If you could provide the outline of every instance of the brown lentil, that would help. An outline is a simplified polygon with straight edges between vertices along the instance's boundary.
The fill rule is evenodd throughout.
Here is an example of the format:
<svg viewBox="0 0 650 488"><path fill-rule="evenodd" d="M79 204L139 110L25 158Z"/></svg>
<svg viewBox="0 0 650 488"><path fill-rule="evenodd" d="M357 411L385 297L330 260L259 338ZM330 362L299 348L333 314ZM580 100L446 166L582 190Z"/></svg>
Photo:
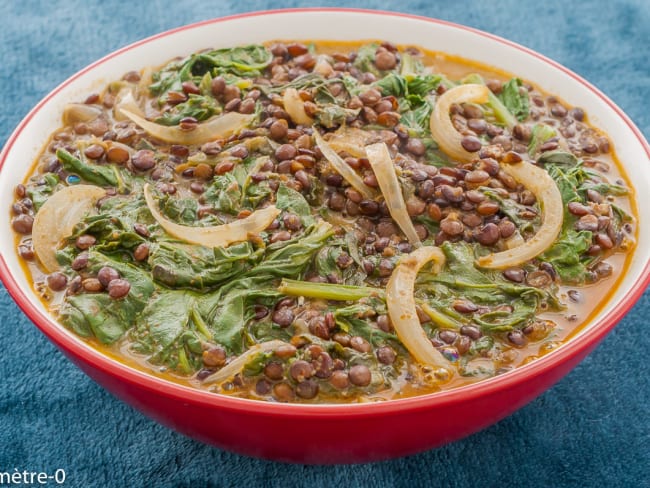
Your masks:
<svg viewBox="0 0 650 488"><path fill-rule="evenodd" d="M358 351L363 353L367 353L371 351L372 347L368 341L366 341L363 337L359 336L354 336L350 338L350 347Z"/></svg>
<svg viewBox="0 0 650 488"><path fill-rule="evenodd" d="M499 227L493 223L487 223L474 232L474 237L477 241L483 245L488 246L494 245L500 239L500 234Z"/></svg>
<svg viewBox="0 0 650 488"><path fill-rule="evenodd" d="M360 364L351 367L348 374L349 380L353 385L364 387L369 385L371 381L371 373L368 367Z"/></svg>
<svg viewBox="0 0 650 488"><path fill-rule="evenodd" d="M110 297L114 299L119 299L125 297L129 292L131 287L130 283L126 280L122 279L115 279L110 282L107 287L108 292Z"/></svg>
<svg viewBox="0 0 650 488"><path fill-rule="evenodd" d="M83 269L87 266L89 261L89 257L88 253L84 252L82 252L74 259L71 265L71 268L76 271L78 271Z"/></svg>
<svg viewBox="0 0 650 488"><path fill-rule="evenodd" d="M444 329L439 332L438 337L444 342L448 344L453 344L456 340L458 338L458 334L454 331L448 329Z"/></svg>
<svg viewBox="0 0 650 488"><path fill-rule="evenodd" d="M21 214L14 218L11 223L14 231L20 234L31 234L34 221L34 217L30 215L26 214Z"/></svg>
<svg viewBox="0 0 650 488"><path fill-rule="evenodd" d="M534 287L543 287L547 286L551 284L552 280L551 276L545 271L538 270L540 271L534 271L527 274L526 279L527 284Z"/></svg>
<svg viewBox="0 0 650 488"><path fill-rule="evenodd" d="M135 259L140 262L144 261L148 258L149 254L149 245L146 243L140 243L136 248L133 253Z"/></svg>
<svg viewBox="0 0 650 488"><path fill-rule="evenodd" d="M210 179L213 175L213 169L210 165L203 163L199 163L194 169L193 176L200 179L205 180Z"/></svg>
<svg viewBox="0 0 650 488"><path fill-rule="evenodd" d="M99 159L103 156L105 152L104 147L98 144L93 144L89 146L84 150L84 155L89 158L95 160Z"/></svg>
<svg viewBox="0 0 650 488"><path fill-rule="evenodd" d="M348 388L350 382L347 372L339 370L334 371L329 379L330 384L337 389L342 390Z"/></svg>
<svg viewBox="0 0 650 488"><path fill-rule="evenodd" d="M458 217L454 214L450 214L449 216L440 221L440 229L446 234L450 236L454 236L462 234L464 230L464 226L462 222L458 220Z"/></svg>
<svg viewBox="0 0 650 488"><path fill-rule="evenodd" d="M294 397L294 391L292 387L288 383L282 382L274 385L273 388L273 395L276 400L282 402L287 402L291 401Z"/></svg>
<svg viewBox="0 0 650 488"><path fill-rule="evenodd" d="M114 268L108 266L104 266L99 270L97 274L97 278L100 283L103 287L108 287L111 281L121 278L119 274Z"/></svg>
<svg viewBox="0 0 650 488"><path fill-rule="evenodd" d="M75 239L75 244L78 249L84 250L88 249L96 243L96 239L94 236L87 234L82 234Z"/></svg>
<svg viewBox="0 0 650 488"><path fill-rule="evenodd" d="M308 380L302 381L297 384L295 389L297 396L306 399L312 399L318 395L319 387L318 383L315 381L310 379Z"/></svg>
<svg viewBox="0 0 650 488"><path fill-rule="evenodd" d="M461 140L461 144L464 149L469 152L476 152L480 150L482 146L481 140L476 137L467 135L469 136L464 136Z"/></svg>
<svg viewBox="0 0 650 488"><path fill-rule="evenodd" d="M119 146L111 146L106 152L106 158L108 162L119 164L123 164L129 161L130 157L129 152L125 149Z"/></svg>
<svg viewBox="0 0 650 488"><path fill-rule="evenodd" d="M412 154L416 156L424 156L426 149L421 139L415 138L409 138L406 144L406 150Z"/></svg>
<svg viewBox="0 0 650 488"><path fill-rule="evenodd" d="M278 161L284 161L292 159L297 155L297 150L295 146L291 144L282 144L277 148L275 152L275 156Z"/></svg>
<svg viewBox="0 0 650 488"><path fill-rule="evenodd" d="M297 382L301 382L304 380L312 377L314 373L314 369L309 362L302 360L297 360L291 364L289 369L289 373L293 379Z"/></svg>
<svg viewBox="0 0 650 488"><path fill-rule="evenodd" d="M60 272L54 272L47 276L47 279L46 279L48 287L53 291L61 291L65 289L67 285L68 280L66 275Z"/></svg>
<svg viewBox="0 0 650 488"><path fill-rule="evenodd" d="M505 270L504 269L503 274L505 278L516 283L521 283L525 280L526 274L525 270L521 268L509 268Z"/></svg>
<svg viewBox="0 0 650 488"><path fill-rule="evenodd" d="M274 354L276 356L283 359L287 359L294 356L297 351L296 347L290 344L282 345L275 349Z"/></svg>
<svg viewBox="0 0 650 488"><path fill-rule="evenodd" d="M464 299L460 299L453 302L453 308L457 311L461 313L472 313L478 311L478 306L472 302L468 300Z"/></svg>
<svg viewBox="0 0 650 488"><path fill-rule="evenodd" d="M514 345L520 347L525 345L526 344L526 340L524 334L519 330L516 329L511 331L507 334L508 341Z"/></svg>
<svg viewBox="0 0 650 488"><path fill-rule="evenodd" d="M276 323L282 327L287 327L293 322L294 318L294 314L290 308L281 308L277 310L272 314L272 321Z"/></svg>
<svg viewBox="0 0 650 488"><path fill-rule="evenodd" d="M376 350L376 354L377 358L380 363L389 365L394 363L396 358L396 352L389 346L381 346Z"/></svg>
<svg viewBox="0 0 650 488"><path fill-rule="evenodd" d="M97 292L102 291L103 287L99 280L95 278L85 278L87 279L83 280L82 285L85 291L92 292Z"/></svg>
<svg viewBox="0 0 650 488"><path fill-rule="evenodd" d="M483 335L481 331L477 326L471 325L463 325L460 329L460 333L465 336L466 336L473 340L478 340Z"/></svg>

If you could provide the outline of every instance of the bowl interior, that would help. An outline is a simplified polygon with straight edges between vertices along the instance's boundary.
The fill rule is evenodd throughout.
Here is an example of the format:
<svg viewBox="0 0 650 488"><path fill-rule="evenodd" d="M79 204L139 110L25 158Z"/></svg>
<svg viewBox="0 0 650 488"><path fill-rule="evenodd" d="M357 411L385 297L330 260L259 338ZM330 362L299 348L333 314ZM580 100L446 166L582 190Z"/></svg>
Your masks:
<svg viewBox="0 0 650 488"><path fill-rule="evenodd" d="M0 210L0 253L8 271L2 278L14 296L19 296L38 312L32 318L42 327L63 329L50 319L24 274L15 251L8 210L13 200L13 188L22 181L50 132L59 126L62 109L67 102L81 100L89 93L128 71L162 63L175 56L183 56L204 48L215 48L280 39L359 40L384 38L398 44L415 45L460 56L488 64L532 81L546 91L558 95L571 104L585 108L592 123L609 134L636 194L640 222L638 236L638 245L626 274L606 305L578 335L584 335L619 318L626 311L648 281L650 254L650 226L645 225L650 210L641 205L650 193L649 148L642 135L618 108L595 88L566 69L531 51L490 35L451 24L403 15L378 12L327 10L295 10L260 13L204 22L158 35L124 48L102 59L73 76L47 96L25 119L10 138L0 157ZM64 331L70 341L83 344L75 335Z"/></svg>

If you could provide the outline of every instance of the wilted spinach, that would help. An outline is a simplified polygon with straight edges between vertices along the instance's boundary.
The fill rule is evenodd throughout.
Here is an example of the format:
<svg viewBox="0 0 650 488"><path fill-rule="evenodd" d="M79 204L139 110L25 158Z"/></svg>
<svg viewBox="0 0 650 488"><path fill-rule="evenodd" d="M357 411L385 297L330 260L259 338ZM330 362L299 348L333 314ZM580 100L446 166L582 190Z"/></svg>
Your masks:
<svg viewBox="0 0 650 488"><path fill-rule="evenodd" d="M133 342L132 347L136 352L148 355L148 360L154 364L164 365L168 368L189 375L201 366L201 344L210 339L209 333L201 328L202 319L196 315L196 303L200 297L189 292L165 290L153 297L147 306L138 317L137 321L130 334Z"/></svg>
<svg viewBox="0 0 650 488"><path fill-rule="evenodd" d="M265 68L269 65L273 57L270 51L266 47L259 45L251 45L240 47L214 50L192 55L180 61L172 61L160 70L153 74L153 82L149 87L150 92L154 95L159 97L159 105L164 105L167 101L169 91L183 92L182 83L192 81L198 86L207 84L204 81L206 76L213 77L224 75L230 83L237 83L239 78L253 78L260 75Z"/></svg>
<svg viewBox="0 0 650 488"><path fill-rule="evenodd" d="M244 242L225 247L209 248L181 243L161 242L152 248L149 260L153 278L158 282L166 286L174 288L188 288L200 290L210 289L231 278L236 276L252 266L260 259L262 250L255 250L249 242Z"/></svg>
<svg viewBox="0 0 650 488"><path fill-rule="evenodd" d="M45 202L55 191L60 182L58 175L54 173L46 173L42 178L42 183L34 187L28 187L27 194L32 201L35 211L38 211Z"/></svg>
<svg viewBox="0 0 650 488"><path fill-rule="evenodd" d="M166 111L159 117L154 120L157 123L168 126L178 125L183 118L192 117L198 121L203 121L209 118L220 110L215 99L213 97L191 94L187 101L176 105L170 110Z"/></svg>
<svg viewBox="0 0 650 488"><path fill-rule="evenodd" d="M528 117L530 108L530 103L527 90L523 86L522 80L518 78L513 78L503 84L502 90L497 96L509 111L512 114L520 121L524 120Z"/></svg>
<svg viewBox="0 0 650 488"><path fill-rule="evenodd" d="M311 208L309 204L301 193L284 185L280 185L276 194L276 208L294 213L300 217L304 226L312 225L315 221L311 213Z"/></svg>
<svg viewBox="0 0 650 488"><path fill-rule="evenodd" d="M436 275L421 273L418 279L420 286L420 297L438 310L448 311L456 298L468 299L477 305L487 307L487 312L479 310L473 314L472 320L481 326L485 332L509 331L515 328L523 328L533 320L538 309L543 303L548 309L557 310L562 307L555 297L553 291L513 283L502 276L500 272L479 269L474 266L475 256L474 249L470 244L457 243L451 244L446 242L441 247L447 259L445 268ZM456 319L464 320L461 316Z"/></svg>
<svg viewBox="0 0 650 488"><path fill-rule="evenodd" d="M234 174L230 172L222 175L215 176L212 182L203 195L205 201L211 204L215 210L232 215L236 215L240 210L240 203L242 196L241 187Z"/></svg>
<svg viewBox="0 0 650 488"><path fill-rule="evenodd" d="M103 266L109 266L117 270L121 276L128 280L131 286L128 295L119 300L111 299L107 294L93 293L87 293L76 295L68 295L61 306L60 313L62 323L83 337L95 337L104 344L110 344L118 340L132 325L140 313L145 307L155 288L147 272L129 264L115 260L96 252L92 252L89 256L89 268L96 274Z"/></svg>
<svg viewBox="0 0 650 488"><path fill-rule="evenodd" d="M118 187L120 180L117 168L113 165L102 165L85 162L74 156L64 149L57 149L56 155L65 170L69 172L77 175L85 181L101 186L109 186Z"/></svg>
<svg viewBox="0 0 650 488"><path fill-rule="evenodd" d="M554 245L540 256L540 259L550 262L564 281L576 284L588 282L592 278L589 267L598 257L587 254L592 242L592 231L578 231L574 228L578 218L568 211L568 204L574 201L588 206L587 190L596 191L602 195L614 195L619 196L628 194L627 188L605 181L603 176L585 167L584 162L573 155L562 151L555 151L542 154L537 162L544 165L549 174L556 183L561 194L565 210L562 230ZM619 214L613 212L612 221L617 231L626 219L626 213Z"/></svg>

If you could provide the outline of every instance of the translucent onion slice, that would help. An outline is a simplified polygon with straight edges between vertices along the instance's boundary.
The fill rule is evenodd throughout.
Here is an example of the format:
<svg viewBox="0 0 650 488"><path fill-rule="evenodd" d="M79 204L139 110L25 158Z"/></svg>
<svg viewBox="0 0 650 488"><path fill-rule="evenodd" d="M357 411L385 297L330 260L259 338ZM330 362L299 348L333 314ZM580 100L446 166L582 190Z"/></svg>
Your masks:
<svg viewBox="0 0 650 488"><path fill-rule="evenodd" d="M434 246L424 246L401 258L391 276L386 288L386 300L388 313L399 339L409 352L419 363L437 368L447 368L450 364L439 351L435 349L419 322L414 296L414 290L415 280L418 272L428 261L435 261L435 272L439 272L445 262L445 256L439 248Z"/></svg>
<svg viewBox="0 0 650 488"><path fill-rule="evenodd" d="M295 88L288 88L284 91L283 100L284 108L294 122L294 123L307 126L312 125L314 121L305 111L304 106L304 102Z"/></svg>
<svg viewBox="0 0 650 488"><path fill-rule="evenodd" d="M138 104L131 89L124 88L118 93L113 110L114 118L119 121L127 120L127 116L125 115L124 110L143 118L145 114Z"/></svg>
<svg viewBox="0 0 650 488"><path fill-rule="evenodd" d="M72 234L74 226L85 216L94 212L96 202L106 194L105 190L99 187L91 185L76 185L63 188L50 197L40 208L35 217L32 232L33 248L38 258L48 272L52 272L60 268L56 256L56 252L62 240Z"/></svg>
<svg viewBox="0 0 650 488"><path fill-rule="evenodd" d="M149 87L153 82L153 77L154 69L151 67L147 67L142 70L139 82L138 83L136 89L137 94L145 96L149 94Z"/></svg>
<svg viewBox="0 0 650 488"><path fill-rule="evenodd" d="M63 116L63 121L64 125L73 125L80 122L90 122L98 118L102 114L102 109L97 106L88 104L78 103L69 103L64 107Z"/></svg>
<svg viewBox="0 0 650 488"><path fill-rule="evenodd" d="M371 199L375 197L375 190L365 184L360 176L334 151L322 137L318 131L314 128L313 133L316 143L325 157L340 175L354 188L361 193L364 198Z"/></svg>
<svg viewBox="0 0 650 488"><path fill-rule="evenodd" d="M420 247L421 243L407 210L405 201L402 192L388 148L384 142L373 144L366 146L366 151L367 157L373 170L391 216L399 226L411 244Z"/></svg>
<svg viewBox="0 0 650 488"><path fill-rule="evenodd" d="M360 129L341 126L337 131L333 133L327 142L332 149L337 152L346 152L354 157L361 158L366 158L365 146L377 140L377 133L368 131Z"/></svg>
<svg viewBox="0 0 650 488"><path fill-rule="evenodd" d="M439 146L442 151L454 160L460 162L467 162L471 161L477 157L476 153L469 152L464 149L461 144L462 136L454 127L451 121L450 115L450 111L452 104L459 104L472 102L482 104L488 101L489 90L486 86L477 84L463 84L450 89L439 97L430 118L430 128L432 136Z"/></svg>
<svg viewBox="0 0 650 488"><path fill-rule="evenodd" d="M197 227L181 225L170 221L161 214L151 192L150 185L146 184L144 188L144 194L147 205L152 215L155 219L167 233L183 241L211 248L218 247L224 247L236 242L247 241L250 234L258 234L268 227L281 211L272 205L255 211L246 218L221 225L205 227Z"/></svg>
<svg viewBox="0 0 650 488"><path fill-rule="evenodd" d="M253 345L245 352L228 364L213 374L209 376L202 381L203 384L218 383L222 383L230 379L243 370L247 363L251 361L256 354L273 351L281 346L288 345L285 341L278 340L269 341Z"/></svg>
<svg viewBox="0 0 650 488"><path fill-rule="evenodd" d="M516 247L500 252L481 257L476 262L478 266L493 269L501 269L521 264L536 257L552 245L560 232L563 224L563 204L560 192L555 182L545 170L527 162L520 162L515 164L501 164L501 168L535 195L541 208L541 214L542 224L535 236Z"/></svg>
<svg viewBox="0 0 650 488"><path fill-rule="evenodd" d="M318 56L314 67L313 72L317 73L324 77L324 78L328 78L334 71L331 65L327 60L326 56L322 55Z"/></svg>
<svg viewBox="0 0 650 488"><path fill-rule="evenodd" d="M519 231L517 230L512 236L505 240L505 245L507 249L512 249L519 246L524 244L525 242Z"/></svg>
<svg viewBox="0 0 650 488"><path fill-rule="evenodd" d="M225 114L216 116L200 124L194 130L184 130L177 126L165 126L149 121L125 108L121 108L121 113L142 128L149 134L163 141L175 144L189 145L196 144L202 144L217 139L225 138L240 131L248 125L253 120L253 115L247 115L234 112L229 112Z"/></svg>

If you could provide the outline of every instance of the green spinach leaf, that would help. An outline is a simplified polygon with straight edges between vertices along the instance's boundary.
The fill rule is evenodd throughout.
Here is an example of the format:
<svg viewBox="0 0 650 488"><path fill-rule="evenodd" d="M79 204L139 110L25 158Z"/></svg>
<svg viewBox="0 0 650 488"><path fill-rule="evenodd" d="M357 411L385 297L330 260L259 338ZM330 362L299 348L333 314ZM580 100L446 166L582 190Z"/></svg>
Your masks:
<svg viewBox="0 0 650 488"><path fill-rule="evenodd" d="M130 283L131 287L127 296L118 300L112 299L105 293L88 293L66 296L60 310L62 323L84 337L95 336L101 343L110 344L118 340L134 322L138 315L145 307L149 298L154 291L154 285L146 272L132 265L109 258L97 252L91 252L89 256L89 269L96 274L103 266L109 266L117 270L120 275Z"/></svg>
<svg viewBox="0 0 650 488"><path fill-rule="evenodd" d="M279 187L276 194L276 208L294 213L300 217L304 226L312 225L315 221L311 213L311 208L309 204L301 193L282 184Z"/></svg>
<svg viewBox="0 0 650 488"><path fill-rule="evenodd" d="M47 173L42 176L42 183L35 187L29 186L27 192L28 197L32 200L36 213L45 202L55 191L59 185L60 181L58 175L54 173Z"/></svg>
<svg viewBox="0 0 650 488"><path fill-rule="evenodd" d="M75 157L64 149L57 149L56 155L66 171L76 174L80 177L88 182L101 186L110 186L117 187L119 182L116 166L110 165L101 165L92 163L86 163Z"/></svg>
<svg viewBox="0 0 650 488"><path fill-rule="evenodd" d="M252 266L260 259L262 250L255 251L249 242L238 243L227 247L208 248L201 246L189 245L181 243L161 242L152 248L149 260L153 278L159 283L172 288L187 288L201 290L209 289L244 272Z"/></svg>
<svg viewBox="0 0 650 488"><path fill-rule="evenodd" d="M513 78L503 84L502 90L498 97L508 110L512 114L520 121L524 121L529 115L530 104L527 90L523 86L522 80L518 78Z"/></svg>
<svg viewBox="0 0 650 488"><path fill-rule="evenodd" d="M171 126L178 125L183 118L192 117L199 121L204 121L217 113L219 109L216 101L214 98L201 95L192 94L187 101L176 105L171 109L165 112L159 117L155 119L156 123L167 126Z"/></svg>
<svg viewBox="0 0 650 488"><path fill-rule="evenodd" d="M217 210L232 215L236 215L240 210L240 202L242 198L241 187L234 174L230 172L223 175L219 175L215 177L212 183L207 189L203 196L206 202L211 204Z"/></svg>

